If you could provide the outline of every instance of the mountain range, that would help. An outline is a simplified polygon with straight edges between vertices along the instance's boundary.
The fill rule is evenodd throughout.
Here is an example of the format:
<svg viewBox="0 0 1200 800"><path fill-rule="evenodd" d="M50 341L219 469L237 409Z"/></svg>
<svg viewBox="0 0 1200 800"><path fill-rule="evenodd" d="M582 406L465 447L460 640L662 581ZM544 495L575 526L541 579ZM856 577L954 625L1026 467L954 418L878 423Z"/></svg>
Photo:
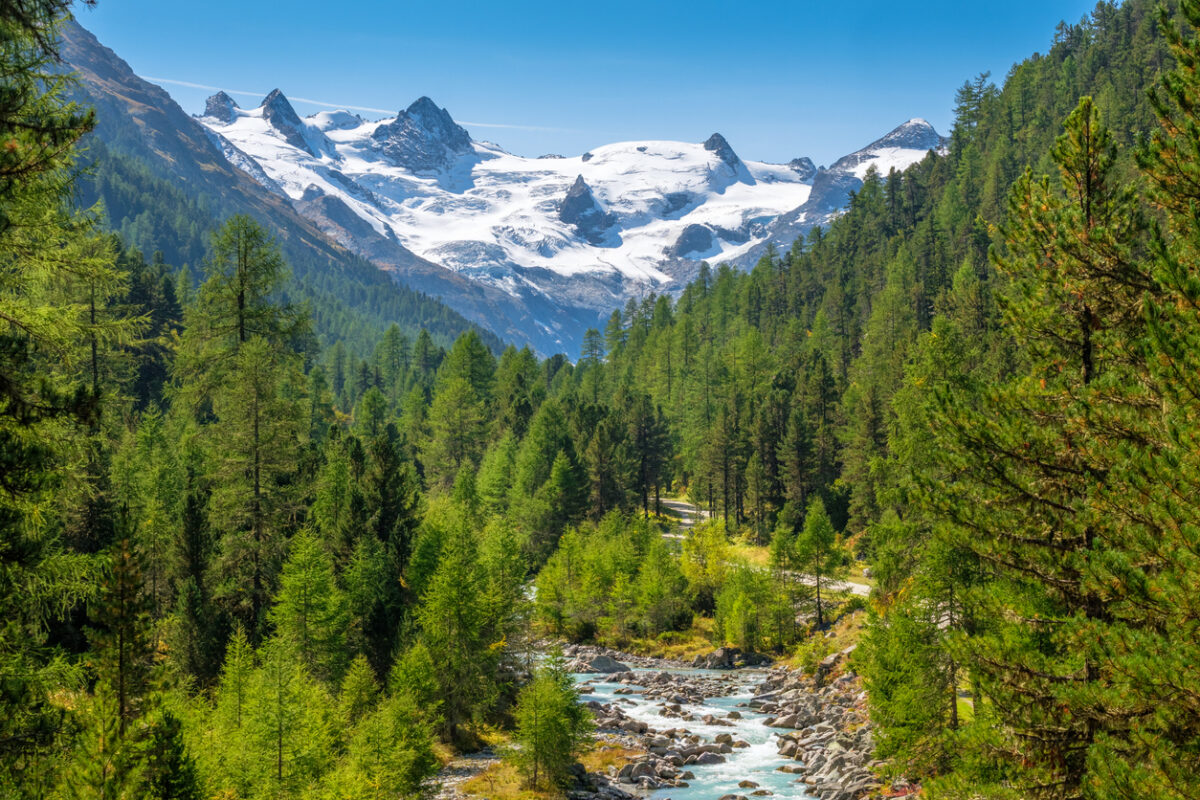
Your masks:
<svg viewBox="0 0 1200 800"><path fill-rule="evenodd" d="M307 247L354 254L391 274L396 281L440 300L468 320L538 352L577 354L584 333L630 299L681 289L703 262L752 266L769 246L786 249L794 239L838 214L869 171L902 170L946 143L925 120L914 119L825 168L802 156L780 165L742 159L719 132L702 142L643 141L608 144L577 156L517 157L494 143L477 141L433 100L423 96L393 117L371 121L346 111L324 111L302 119L279 89L270 93L255 107L243 109L224 91L210 97L201 116L189 117L161 89L138 78L127 65L80 27L74 24L66 30L65 58L79 72L88 100L101 109L101 125L110 114L137 124L116 138L141 141L133 149L195 185L207 186L219 175L224 196L231 189L278 228L304 230Z"/></svg>

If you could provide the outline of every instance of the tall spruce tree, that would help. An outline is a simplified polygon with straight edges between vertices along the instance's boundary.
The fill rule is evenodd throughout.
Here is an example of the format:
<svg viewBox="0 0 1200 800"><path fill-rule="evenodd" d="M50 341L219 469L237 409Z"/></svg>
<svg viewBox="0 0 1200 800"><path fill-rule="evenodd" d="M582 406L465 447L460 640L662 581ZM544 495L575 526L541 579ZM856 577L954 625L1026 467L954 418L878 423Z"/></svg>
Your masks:
<svg viewBox="0 0 1200 800"><path fill-rule="evenodd" d="M984 783L983 790L1003 795L1007 790L991 782L1001 775L1026 794L1060 798L1086 797L1090 785L1089 752L1103 732L1125 724L1102 701L1109 661L1107 633L1113 621L1104 590L1095 579L1097 565L1121 552L1123 535L1115 520L1098 512L1094 498L1107 487L1115 454L1111 426L1122 414L1121 388L1133 382L1129 363L1145 332L1140 313L1142 295L1152 287L1139 258L1141 223L1132 188L1114 181L1114 147L1090 98L1083 98L1053 150L1060 180L1036 180L1028 172L1013 189L1005 250L994 252L995 264L1013 283L1004 318L1021 352L1023 369L997 389L945 397L932 423L941 431L935 444L941 462L958 478L930 498L949 526L950 541L973 552L994 574L977 592L982 630L963 641L962 658L970 661L991 712L1001 724L986 731L986 750L1001 757L996 773L960 778Z"/></svg>

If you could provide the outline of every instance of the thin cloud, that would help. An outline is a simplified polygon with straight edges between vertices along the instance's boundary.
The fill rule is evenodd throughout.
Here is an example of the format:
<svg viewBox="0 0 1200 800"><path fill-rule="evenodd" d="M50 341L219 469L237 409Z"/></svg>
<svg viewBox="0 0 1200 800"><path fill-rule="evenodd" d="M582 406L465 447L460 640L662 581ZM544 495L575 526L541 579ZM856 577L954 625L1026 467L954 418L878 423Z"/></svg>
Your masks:
<svg viewBox="0 0 1200 800"><path fill-rule="evenodd" d="M147 76L138 76L145 80L161 84L166 84L212 91L225 91L227 94L260 98L266 96L267 92L227 89L222 87L181 80ZM553 127L467 121L460 121L460 124L473 127L557 133L582 133L578 130ZM389 109L332 103L301 97L289 97L291 101L329 108L387 114L395 114L394 110Z"/></svg>
<svg viewBox="0 0 1200 800"><path fill-rule="evenodd" d="M583 131L572 129L553 127L535 126L512 124L473 122L463 120L458 122L463 125L475 127L518 130L536 132L571 133L583 133Z"/></svg>

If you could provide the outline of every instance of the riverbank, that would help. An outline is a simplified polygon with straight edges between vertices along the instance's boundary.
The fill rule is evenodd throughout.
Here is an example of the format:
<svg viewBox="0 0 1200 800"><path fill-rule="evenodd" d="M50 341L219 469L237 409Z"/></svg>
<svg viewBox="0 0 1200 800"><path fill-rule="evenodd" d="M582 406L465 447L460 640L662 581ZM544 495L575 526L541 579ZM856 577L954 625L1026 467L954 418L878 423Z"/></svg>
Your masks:
<svg viewBox="0 0 1200 800"><path fill-rule="evenodd" d="M873 771L872 740L864 690L848 664L852 646L829 656L806 672L786 667L701 670L686 662L640 656L597 646L564 646L563 650L585 702L596 719L595 744L565 795L569 800L744 800L773 797L783 800L864 800L882 788ZM516 775L489 754L468 762L456 761L443 773L447 786L439 788L438 800L463 800L486 797L490 800L532 800L543 796L516 790Z"/></svg>

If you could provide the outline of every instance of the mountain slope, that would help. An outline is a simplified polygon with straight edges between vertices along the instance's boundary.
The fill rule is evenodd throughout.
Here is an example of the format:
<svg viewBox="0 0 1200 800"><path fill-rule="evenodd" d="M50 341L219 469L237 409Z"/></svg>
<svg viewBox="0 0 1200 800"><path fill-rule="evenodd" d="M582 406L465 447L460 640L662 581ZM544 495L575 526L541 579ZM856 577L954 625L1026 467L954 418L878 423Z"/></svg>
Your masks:
<svg viewBox="0 0 1200 800"><path fill-rule="evenodd" d="M872 165L882 172L909 166L944 142L924 120L912 120L871 145L819 171L808 158L781 165L743 160L719 133L702 143L651 141L610 144L576 157L520 158L491 143L473 141L444 108L423 96L391 119L369 121L345 111L323 112L301 119L276 89L257 108L240 109L221 93L211 98L200 121L239 158L251 158L258 181L292 200L298 209L349 248L374 259L381 241L398 244L473 281L576 316L575 334L584 330L584 318L602 315L630 298L678 288L677 278L690 277L701 261L745 261L775 239L801 234L837 214Z"/></svg>
<svg viewBox="0 0 1200 800"><path fill-rule="evenodd" d="M89 172L80 188L83 201L104 200L114 228L134 234L132 243L146 251L162 250L168 260L195 265L203 258L207 234L233 213L248 213L267 226L278 239L294 273L286 289L292 299L310 301L321 336L362 343L373 342L381 330L394 321L409 331L424 327L445 344L474 324L493 348L502 346L487 321L505 318L492 312L493 300L505 301L397 247L390 252L393 262L411 264L417 280L406 281L408 287L326 236L315 224L298 213L287 199L253 179L253 162L247 159L240 165L160 88L137 77L120 58L79 25L72 22L63 29L63 57L79 78L78 92L82 100L97 109L97 128L88 141ZM475 313L462 315L426 295L448 294L465 299L460 305ZM529 321L524 308L511 309L517 321L501 327L514 328ZM419 281L422 270L435 279Z"/></svg>
<svg viewBox="0 0 1200 800"><path fill-rule="evenodd" d="M136 77L126 64L76 24L65 32L65 59L79 72L86 99L99 109L98 174L121 173L94 186L120 227L143 249L163 249L169 259L195 261L202 256L199 233L231 213L248 212L276 231L307 297L323 287L319 303L328 319L356 314L351 305L364 301L374 325L386 324L401 314L378 295L381 268L408 287L440 299L467 320L542 353L578 353L583 333L631 298L677 290L704 261L752 264L769 242L781 246L837 215L868 169L905 168L944 142L926 122L917 119L820 171L806 157L781 165L744 160L719 133L702 143L653 141L610 144L573 158L513 156L495 144L474 141L446 110L424 96L393 117L372 122L345 111L324 112L302 119L278 89L254 108L243 109L223 91L210 98L199 120L188 117L162 89ZM165 198L177 199L171 217L192 219L169 230L146 210ZM361 288L348 293L331 285L354 280ZM461 324L449 318L441 324L448 332Z"/></svg>

